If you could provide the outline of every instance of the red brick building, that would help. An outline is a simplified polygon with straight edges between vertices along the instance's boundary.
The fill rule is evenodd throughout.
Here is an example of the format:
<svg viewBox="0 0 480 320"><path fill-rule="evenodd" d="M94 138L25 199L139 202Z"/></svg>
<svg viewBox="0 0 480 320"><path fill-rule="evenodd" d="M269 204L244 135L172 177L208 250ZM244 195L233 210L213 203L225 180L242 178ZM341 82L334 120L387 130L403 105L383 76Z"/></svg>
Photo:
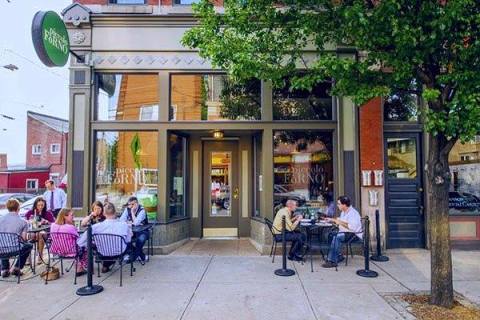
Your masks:
<svg viewBox="0 0 480 320"><path fill-rule="evenodd" d="M27 111L27 128L26 159L25 166L8 167L6 154L0 155L0 192L37 192L44 188L44 181L48 179L53 179L59 185L66 173L68 133L68 121L63 119L34 112Z"/></svg>

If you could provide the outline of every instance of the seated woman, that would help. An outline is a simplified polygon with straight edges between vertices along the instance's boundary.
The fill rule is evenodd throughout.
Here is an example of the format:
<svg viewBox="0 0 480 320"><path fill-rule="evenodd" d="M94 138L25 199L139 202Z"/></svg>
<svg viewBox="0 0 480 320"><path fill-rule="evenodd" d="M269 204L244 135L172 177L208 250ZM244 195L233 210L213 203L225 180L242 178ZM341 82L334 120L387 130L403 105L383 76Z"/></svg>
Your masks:
<svg viewBox="0 0 480 320"><path fill-rule="evenodd" d="M84 218L82 219L81 224L82 228L87 226L89 222L93 225L100 222L103 222L106 218L103 212L104 208L103 204L99 201L94 201L91 206L91 213Z"/></svg>
<svg viewBox="0 0 480 320"><path fill-rule="evenodd" d="M76 252L76 248L77 244L76 241L79 235L77 230L74 225L73 211L69 208L62 208L57 217L56 221L52 225L50 231L52 242L50 249L51 253L67 256L74 256ZM86 273L87 261L87 256L85 251L78 249L80 254L77 260L77 276L80 276ZM55 233L66 233L74 235L76 237L66 238L55 237ZM59 242L63 240L63 244ZM65 243L66 240L69 243Z"/></svg>
<svg viewBox="0 0 480 320"><path fill-rule="evenodd" d="M28 211L25 215L25 219L30 223L35 223L38 225L43 225L52 223L55 221L54 217L50 211L47 211L47 207L46 202L43 197L37 197L34 202L31 210ZM41 264L43 260L44 236L45 232L41 231L40 235L34 234L29 234L30 240L38 240L38 252L39 258L36 264Z"/></svg>

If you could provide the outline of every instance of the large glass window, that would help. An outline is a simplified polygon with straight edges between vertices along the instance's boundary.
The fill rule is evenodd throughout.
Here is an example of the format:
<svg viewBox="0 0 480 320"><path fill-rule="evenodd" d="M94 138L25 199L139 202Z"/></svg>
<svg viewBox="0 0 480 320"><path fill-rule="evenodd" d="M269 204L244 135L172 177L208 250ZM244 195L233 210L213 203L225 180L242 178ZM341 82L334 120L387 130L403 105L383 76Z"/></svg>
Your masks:
<svg viewBox="0 0 480 320"><path fill-rule="evenodd" d="M449 154L449 164L452 181L450 186L449 199L449 204L450 214L472 214L476 215L480 214L480 135L471 141L465 143L457 142Z"/></svg>
<svg viewBox="0 0 480 320"><path fill-rule="evenodd" d="M170 153L169 168L169 218L182 217L186 216L185 206L186 182L186 138L174 134L170 134L169 139L169 149Z"/></svg>
<svg viewBox="0 0 480 320"><path fill-rule="evenodd" d="M417 155L416 138L405 137L407 138L387 138L387 158L388 176L391 178L405 178L412 179L417 177Z"/></svg>
<svg viewBox="0 0 480 320"><path fill-rule="evenodd" d="M326 82L318 84L311 89L310 91L291 88L290 80L286 79L285 84L282 88L273 89L273 120L332 120L333 100L329 93L331 88L331 84Z"/></svg>
<svg viewBox="0 0 480 320"><path fill-rule="evenodd" d="M99 73L97 76L97 95L96 120L112 121L119 120L140 120L144 121L153 120L158 120L159 83L157 74L115 74Z"/></svg>
<svg viewBox="0 0 480 320"><path fill-rule="evenodd" d="M414 122L418 120L418 99L417 95L399 91L400 92L394 92L385 98L384 105L384 121L405 121Z"/></svg>
<svg viewBox="0 0 480 320"><path fill-rule="evenodd" d="M254 205L253 216L258 217L260 216L260 202L262 191L263 180L262 171L261 158L262 160L262 137L260 134L253 137L253 154L254 158L253 167L254 165L253 172L253 177L254 185L253 183L254 192L253 190L254 201Z"/></svg>
<svg viewBox="0 0 480 320"><path fill-rule="evenodd" d="M170 111L170 120L179 121L183 120L196 121L256 120L260 119L261 108L260 95L260 80L255 80L249 81L245 84L237 84L228 79L226 75L222 74L171 74Z"/></svg>
<svg viewBox="0 0 480 320"><path fill-rule="evenodd" d="M314 131L276 131L274 134L274 206L277 211L289 198L297 200L300 210L308 210L311 214L320 211L326 214L332 207L335 208L334 197L333 152L332 133L328 132Z"/></svg>
<svg viewBox="0 0 480 320"><path fill-rule="evenodd" d="M157 132L113 131L101 131L96 134L95 181L95 199L103 202L107 201L114 204L118 212L122 212L127 201L130 196L135 196L139 199L139 203L144 207L150 220L156 220L158 198L157 194L158 174L158 137Z"/></svg>

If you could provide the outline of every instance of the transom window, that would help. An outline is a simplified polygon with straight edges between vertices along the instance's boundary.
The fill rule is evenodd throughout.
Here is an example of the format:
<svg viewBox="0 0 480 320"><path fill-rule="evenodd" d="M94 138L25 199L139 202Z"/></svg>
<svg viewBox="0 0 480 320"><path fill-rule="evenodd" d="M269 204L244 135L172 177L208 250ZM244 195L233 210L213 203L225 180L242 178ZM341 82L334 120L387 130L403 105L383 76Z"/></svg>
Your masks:
<svg viewBox="0 0 480 320"><path fill-rule="evenodd" d="M200 1L198 0L175 0L174 3L174 4L179 5L190 5L194 3L198 3Z"/></svg>
<svg viewBox="0 0 480 320"><path fill-rule="evenodd" d="M147 2L144 0L109 0L109 3L112 4L144 4Z"/></svg>

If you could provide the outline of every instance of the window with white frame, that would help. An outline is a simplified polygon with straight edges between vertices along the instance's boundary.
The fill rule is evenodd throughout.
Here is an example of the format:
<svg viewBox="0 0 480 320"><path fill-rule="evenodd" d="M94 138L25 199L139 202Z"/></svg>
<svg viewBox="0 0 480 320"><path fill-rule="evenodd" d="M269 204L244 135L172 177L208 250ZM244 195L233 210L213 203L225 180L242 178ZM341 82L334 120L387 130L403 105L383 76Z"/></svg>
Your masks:
<svg viewBox="0 0 480 320"><path fill-rule="evenodd" d="M41 144L35 144L33 145L32 146L32 155L40 155L42 151L42 149Z"/></svg>
<svg viewBox="0 0 480 320"><path fill-rule="evenodd" d="M26 179L26 189L29 190L38 190L38 179Z"/></svg>
<svg viewBox="0 0 480 320"><path fill-rule="evenodd" d="M145 105L147 106L142 106L140 107L140 111L139 120L157 120L158 118L158 112L159 106L157 105Z"/></svg>
<svg viewBox="0 0 480 320"><path fill-rule="evenodd" d="M50 153L53 154L59 154L60 152L60 144L50 144Z"/></svg>

